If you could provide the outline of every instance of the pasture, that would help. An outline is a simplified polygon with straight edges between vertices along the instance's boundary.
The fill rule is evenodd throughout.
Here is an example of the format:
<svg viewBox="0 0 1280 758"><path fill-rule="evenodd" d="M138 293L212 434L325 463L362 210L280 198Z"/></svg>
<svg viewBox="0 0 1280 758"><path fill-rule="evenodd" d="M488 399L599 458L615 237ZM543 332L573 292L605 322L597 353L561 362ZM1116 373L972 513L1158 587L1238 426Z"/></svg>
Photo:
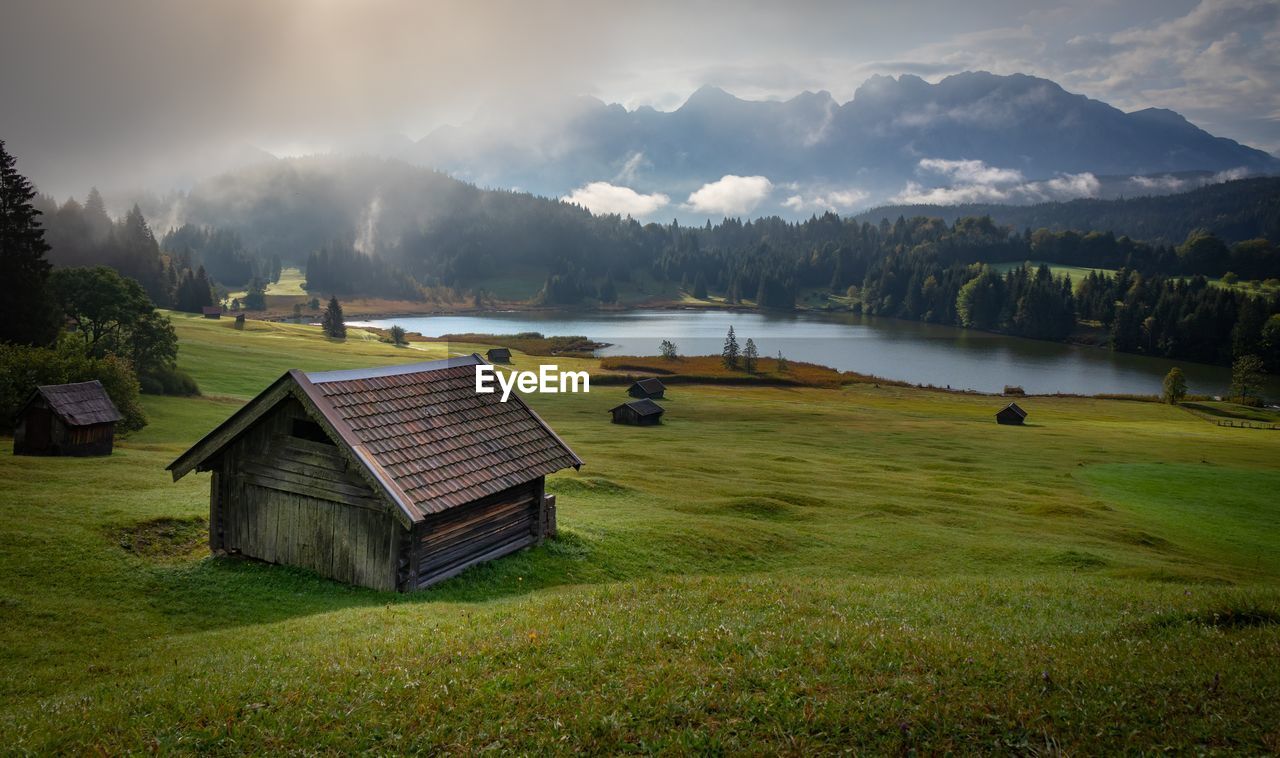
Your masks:
<svg viewBox="0 0 1280 758"><path fill-rule="evenodd" d="M663 426L645 428L611 426L605 411L624 398L622 386L596 385L590 394L532 396L527 399L588 464L548 480L558 499L560 539L470 571L427 592L404 596L351 588L290 568L209 556L201 549L209 476L172 483L163 466L287 368L332 369L421 360L482 349L482 345L421 342L397 349L356 328L345 341L330 341L310 326L204 320L175 314L183 368L198 379L204 398L144 398L152 422L105 459L0 458L0 740L14 752L596 752L725 751L1002 752L1280 752L1280 432L1220 428L1180 409L1154 403L1078 398L1027 398L1027 427L996 426L1000 398L860 383L815 387L683 385L670 386ZM515 367L592 365L594 361L515 354Z"/></svg>

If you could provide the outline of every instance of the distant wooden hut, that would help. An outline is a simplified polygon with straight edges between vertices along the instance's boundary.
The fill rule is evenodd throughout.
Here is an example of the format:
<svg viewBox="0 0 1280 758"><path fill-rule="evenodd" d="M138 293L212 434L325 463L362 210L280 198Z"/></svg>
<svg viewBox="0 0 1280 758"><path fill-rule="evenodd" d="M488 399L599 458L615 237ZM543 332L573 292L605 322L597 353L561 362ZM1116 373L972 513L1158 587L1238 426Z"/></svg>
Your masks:
<svg viewBox="0 0 1280 758"><path fill-rule="evenodd" d="M633 383L628 390L628 394L632 397L637 398L660 399L664 397L665 390L665 386L658 378L644 378Z"/></svg>
<svg viewBox="0 0 1280 758"><path fill-rule="evenodd" d="M1010 425L1022 425L1028 413L1015 403L1011 403L996 413L996 419L999 424Z"/></svg>
<svg viewBox="0 0 1280 758"><path fill-rule="evenodd" d="M639 400L631 401L615 407L610 410L613 423L642 426L659 424L664 410L661 406L647 398Z"/></svg>
<svg viewBox="0 0 1280 758"><path fill-rule="evenodd" d="M480 563L538 543L554 530L554 498L545 494L545 475L569 467L578 468L583 461L518 397L475 393L475 366L484 362L476 355L386 368L309 373L289 371L170 465L175 481L193 470L212 471L210 506L210 548L309 569L341 581L384 590L410 591L424 588Z"/></svg>
<svg viewBox="0 0 1280 758"><path fill-rule="evenodd" d="M116 408L100 382L95 380L81 383L39 386L15 417L14 455L97 456L110 455L113 449L114 425L123 418Z"/></svg>
<svg viewBox="0 0 1280 758"><path fill-rule="evenodd" d="M509 364L511 361L511 354L509 349L505 348L492 348L485 353L490 363L498 363Z"/></svg>
<svg viewBox="0 0 1280 758"><path fill-rule="evenodd" d="M221 306L202 306L202 314L205 319L220 319L223 312Z"/></svg>

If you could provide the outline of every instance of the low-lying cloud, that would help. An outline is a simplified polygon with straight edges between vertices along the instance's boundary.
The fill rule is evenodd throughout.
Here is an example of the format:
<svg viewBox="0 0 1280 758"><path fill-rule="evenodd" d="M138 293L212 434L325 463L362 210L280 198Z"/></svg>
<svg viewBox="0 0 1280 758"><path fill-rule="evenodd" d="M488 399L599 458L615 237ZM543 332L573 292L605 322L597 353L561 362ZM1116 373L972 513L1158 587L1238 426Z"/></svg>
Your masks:
<svg viewBox="0 0 1280 758"><path fill-rule="evenodd" d="M867 205L870 196L868 192L854 188L821 191L797 192L783 200L782 206L797 213L827 211L840 213L858 210Z"/></svg>
<svg viewBox="0 0 1280 758"><path fill-rule="evenodd" d="M917 173L937 175L947 182L944 186L927 187L923 182L910 181L890 202L903 204L951 205L975 203L1028 203L1094 197L1100 193L1102 185L1095 175L1089 172L1061 175L1047 180L1027 181L1020 170L991 166L980 160L954 160L927 158L919 161Z"/></svg>
<svg viewBox="0 0 1280 758"><path fill-rule="evenodd" d="M990 166L981 160L955 160L926 158L919 161L918 168L922 172L939 174L957 182L969 184L998 184L1024 181L1022 173L1015 169L1009 169Z"/></svg>
<svg viewBox="0 0 1280 758"><path fill-rule="evenodd" d="M747 176L725 175L720 180L705 184L690 195L684 207L697 213L718 214L729 216L749 214L773 191L773 183L765 176Z"/></svg>
<svg viewBox="0 0 1280 758"><path fill-rule="evenodd" d="M1136 191L1154 192L1159 194L1181 192L1200 187L1232 181L1248 177L1251 173L1247 167L1238 167L1217 172L1211 175L1203 176L1181 177L1171 174L1148 176L1130 176L1127 183Z"/></svg>
<svg viewBox="0 0 1280 758"><path fill-rule="evenodd" d="M616 214L625 216L642 217L653 213L670 204L670 197L662 193L642 194L628 187L615 185L605 181L596 181L576 189L560 200L581 206L597 214Z"/></svg>

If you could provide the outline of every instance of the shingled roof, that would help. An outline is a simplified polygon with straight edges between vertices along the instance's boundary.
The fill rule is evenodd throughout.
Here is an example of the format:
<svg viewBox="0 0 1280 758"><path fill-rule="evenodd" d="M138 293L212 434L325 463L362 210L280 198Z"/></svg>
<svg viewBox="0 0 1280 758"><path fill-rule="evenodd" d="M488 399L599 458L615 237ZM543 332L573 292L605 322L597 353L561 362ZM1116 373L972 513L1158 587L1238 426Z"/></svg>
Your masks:
<svg viewBox="0 0 1280 758"><path fill-rule="evenodd" d="M475 366L485 362L476 354L465 357L384 368L306 373L293 369L170 466L176 480L211 457L257 418L290 393L323 418L384 495L391 499L412 522L562 469L581 466L582 461L515 393L503 404L498 393L475 393Z"/></svg>
<svg viewBox="0 0 1280 758"><path fill-rule="evenodd" d="M44 385L37 387L27 405L37 397L43 397L53 412L69 426L84 426L121 421L123 417L114 405L100 381L94 380L86 382L56 385Z"/></svg>
<svg viewBox="0 0 1280 758"><path fill-rule="evenodd" d="M660 405L652 400L646 398L625 403L610 409L610 412L615 411L623 407L628 407L635 411L639 416L645 416L664 413L665 409Z"/></svg>
<svg viewBox="0 0 1280 758"><path fill-rule="evenodd" d="M651 393L664 392L666 388L664 384L657 378L644 378L636 381L633 386L637 386L646 393Z"/></svg>
<svg viewBox="0 0 1280 758"><path fill-rule="evenodd" d="M1003 410L1010 410L1022 418L1024 418L1028 415L1026 411L1016 404L1016 402L1011 402Z"/></svg>

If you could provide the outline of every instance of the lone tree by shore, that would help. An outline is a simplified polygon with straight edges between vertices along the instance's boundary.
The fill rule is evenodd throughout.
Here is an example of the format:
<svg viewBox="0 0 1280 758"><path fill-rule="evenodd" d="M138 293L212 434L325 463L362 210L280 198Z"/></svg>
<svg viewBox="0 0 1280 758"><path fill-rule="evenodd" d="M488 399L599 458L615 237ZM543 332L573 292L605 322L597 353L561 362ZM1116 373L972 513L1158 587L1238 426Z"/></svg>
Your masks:
<svg viewBox="0 0 1280 758"><path fill-rule="evenodd" d="M727 334L722 352L722 359L725 367L731 369L736 369L738 364L738 359L740 352L734 329L731 324Z"/></svg>
<svg viewBox="0 0 1280 758"><path fill-rule="evenodd" d="M340 304L336 296L332 296L321 318L322 329L327 336L337 339L346 338L346 331L343 312Z"/></svg>
<svg viewBox="0 0 1280 758"><path fill-rule="evenodd" d="M1187 384L1182 371L1179 367L1172 367L1163 380L1163 397L1164 401L1170 404L1178 404L1184 399L1187 393Z"/></svg>
<svg viewBox="0 0 1280 758"><path fill-rule="evenodd" d="M1232 372L1231 393L1242 402L1246 402L1251 394L1256 396L1261 386L1263 370L1262 360L1256 355L1245 355L1236 359L1233 365Z"/></svg>
<svg viewBox="0 0 1280 758"><path fill-rule="evenodd" d="M744 369L749 373L754 373L756 368L758 356L758 350L752 338L748 338L746 344L743 354L744 364Z"/></svg>

